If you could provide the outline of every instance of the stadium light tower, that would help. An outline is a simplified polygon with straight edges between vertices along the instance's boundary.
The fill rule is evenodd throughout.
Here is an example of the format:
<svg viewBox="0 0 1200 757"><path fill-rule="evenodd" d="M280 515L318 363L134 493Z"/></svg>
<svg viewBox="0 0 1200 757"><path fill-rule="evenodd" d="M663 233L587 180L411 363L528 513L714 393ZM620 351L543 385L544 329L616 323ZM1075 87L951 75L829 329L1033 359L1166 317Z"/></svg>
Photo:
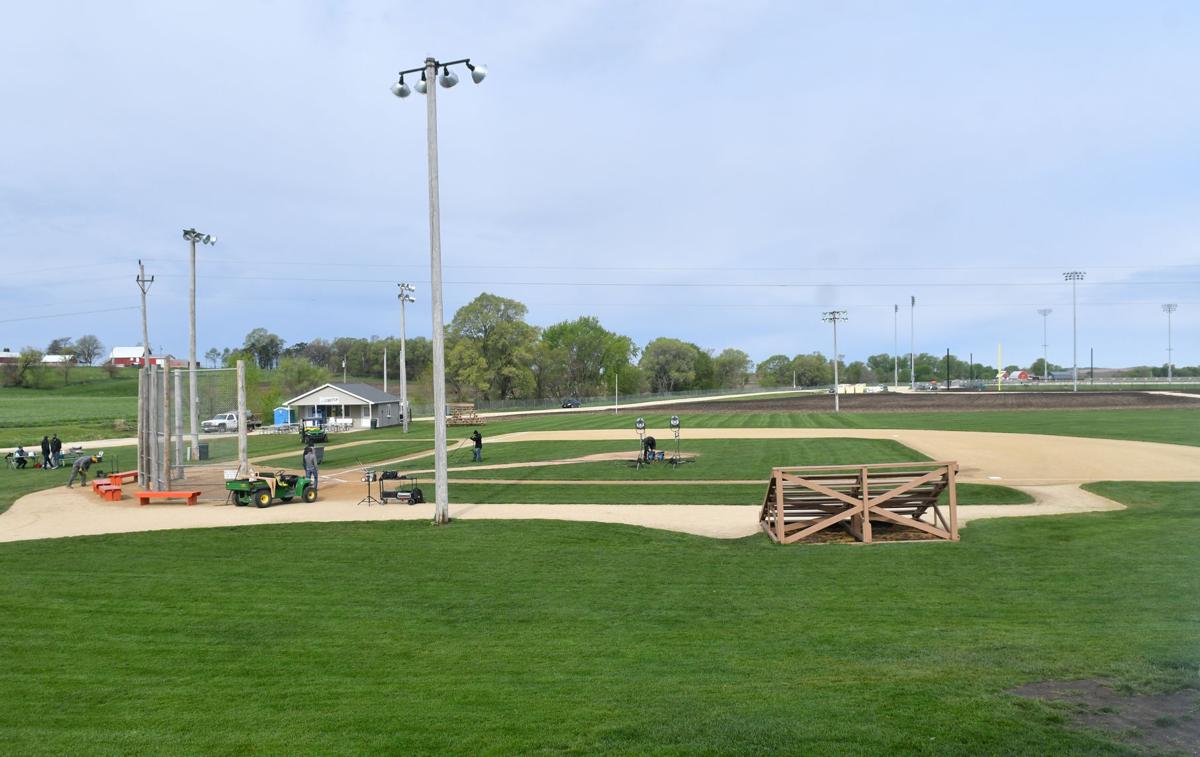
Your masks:
<svg viewBox="0 0 1200 757"><path fill-rule="evenodd" d="M445 407L445 367L440 228L439 182L437 140L436 83L448 89L456 85L459 79L450 66L465 65L474 83L480 84L488 74L486 66L472 64L469 58L443 62L428 56L423 66L399 72L399 80L389 88L397 98L407 98L412 92L405 80L406 75L421 73L415 88L417 92L426 95L428 179L431 266L432 352L435 452L435 524L449 523L447 456Z"/></svg>
<svg viewBox="0 0 1200 757"><path fill-rule="evenodd" d="M894 345L893 349L894 367L894 373L893 388L898 390L898 312L899 308L898 304L894 304Z"/></svg>
<svg viewBox="0 0 1200 757"><path fill-rule="evenodd" d="M1167 368L1168 372L1168 382L1173 384L1173 360L1172 337L1172 315L1177 309L1179 305L1172 303L1162 305L1162 310L1167 314L1168 328L1168 346L1167 350L1168 354Z"/></svg>
<svg viewBox="0 0 1200 757"><path fill-rule="evenodd" d="M191 456L193 461L198 460L199 448L198 396L197 387L196 314L196 242L208 245L216 245L217 236L200 232L193 228L183 230L183 238L190 242L189 335L189 427L191 439ZM244 423L244 419L239 419L239 423Z"/></svg>
<svg viewBox="0 0 1200 757"><path fill-rule="evenodd" d="M847 311L841 310L834 310L823 313L822 320L833 324L833 356L834 378L835 413L840 411L840 404L839 375L838 362L839 356L837 338L837 322L847 320Z"/></svg>
<svg viewBox="0 0 1200 757"><path fill-rule="evenodd" d="M409 427L409 406L407 396L406 361L406 326L405 303L415 303L415 299L411 295L416 289L407 283L398 283L399 290L398 299L400 303L401 318L400 323L400 335L401 345L400 356L402 428L403 433L408 433Z"/></svg>
<svg viewBox="0 0 1200 757"><path fill-rule="evenodd" d="M1037 311L1043 318L1043 381L1048 380L1048 361L1047 357L1048 353L1047 324L1047 316L1052 313L1052 309L1046 308L1042 308Z"/></svg>
<svg viewBox="0 0 1200 757"><path fill-rule="evenodd" d="M1064 280L1071 282L1072 286L1072 316L1073 338L1073 391L1077 391L1078 385L1077 342L1077 299L1076 295L1077 283L1085 278L1087 272L1079 271L1068 271L1063 274Z"/></svg>

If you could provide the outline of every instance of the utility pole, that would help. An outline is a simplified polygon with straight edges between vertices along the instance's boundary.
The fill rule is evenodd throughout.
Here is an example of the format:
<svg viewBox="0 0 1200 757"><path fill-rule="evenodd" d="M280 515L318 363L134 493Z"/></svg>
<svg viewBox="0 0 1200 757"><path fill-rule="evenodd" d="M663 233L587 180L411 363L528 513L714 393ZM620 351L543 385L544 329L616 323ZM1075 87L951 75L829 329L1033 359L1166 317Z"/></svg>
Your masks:
<svg viewBox="0 0 1200 757"><path fill-rule="evenodd" d="M387 362L388 352L385 344L383 355L383 390L386 394L388 387L388 367Z"/></svg>
<svg viewBox="0 0 1200 757"><path fill-rule="evenodd" d="M407 283L400 283L398 297L400 304L401 315L400 328L401 343L400 366L401 394L402 424L403 433L408 433L410 416L407 389L406 366L406 303L415 303L415 299L411 295L416 289Z"/></svg>
<svg viewBox="0 0 1200 757"><path fill-rule="evenodd" d="M1043 381L1048 381L1048 361L1047 316L1052 313L1052 309L1044 308L1037 311L1043 318Z"/></svg>
<svg viewBox="0 0 1200 757"><path fill-rule="evenodd" d="M1063 274L1065 280L1071 282L1072 288L1072 315L1073 337L1073 391L1077 391L1078 387L1077 333L1077 302L1076 295L1077 283L1085 278L1087 272L1079 271L1068 271Z"/></svg>
<svg viewBox="0 0 1200 757"><path fill-rule="evenodd" d="M190 244L189 330L189 417L192 460L199 459L199 436L196 337L196 243L200 242L207 245L215 245L217 241L216 236L199 232L194 228L183 230L183 236Z"/></svg>
<svg viewBox="0 0 1200 757"><path fill-rule="evenodd" d="M899 307L898 304L894 304L894 346L893 350L894 364L894 389L898 389L898 311Z"/></svg>
<svg viewBox="0 0 1200 757"><path fill-rule="evenodd" d="M148 334L147 293L154 280L153 276L147 279L144 272L144 266L140 258L138 264L139 270L139 274L136 280L141 292L141 309L143 340L143 368L147 363L147 359L151 354L151 349Z"/></svg>
<svg viewBox="0 0 1200 757"><path fill-rule="evenodd" d="M840 394L839 379L837 330L837 322L847 320L847 311L841 310L823 312L822 321L833 323L833 357L834 379L835 413L840 412L840 405L839 398Z"/></svg>
<svg viewBox="0 0 1200 757"><path fill-rule="evenodd" d="M915 296L911 296L910 313L910 390L915 391Z"/></svg>
<svg viewBox="0 0 1200 757"><path fill-rule="evenodd" d="M951 387L951 361L950 350L951 349L947 348L946 353L946 388L948 391Z"/></svg>
<svg viewBox="0 0 1200 757"><path fill-rule="evenodd" d="M1168 376L1168 382L1173 384L1173 356L1172 333L1172 315L1177 309L1179 305L1172 303L1162 305L1162 310L1167 314L1168 328L1168 346L1167 350L1168 354L1167 368Z"/></svg>

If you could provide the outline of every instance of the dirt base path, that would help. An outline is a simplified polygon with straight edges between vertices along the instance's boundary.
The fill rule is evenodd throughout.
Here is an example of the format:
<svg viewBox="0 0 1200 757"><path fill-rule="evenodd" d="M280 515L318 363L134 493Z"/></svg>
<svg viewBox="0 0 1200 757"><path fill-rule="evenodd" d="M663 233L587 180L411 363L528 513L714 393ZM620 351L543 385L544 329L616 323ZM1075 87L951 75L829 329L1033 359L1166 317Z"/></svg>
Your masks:
<svg viewBox="0 0 1200 757"><path fill-rule="evenodd" d="M1077 484L1093 480L1200 481L1200 447L1068 437L949 431L841 429L688 429L684 439L753 439L858 438L893 439L938 460L959 460L964 482L997 482L1023 489L1037 500L1034 505L960 506L960 524L984 518L1074 513L1122 509L1120 504L1080 489ZM24 496L0 517L0 541L171 529L280 523L379 520L432 520L433 505L358 506L365 488L349 468L341 485L322 487L321 500L312 504L295 503L262 509L205 503L196 506L156 505L141 507L129 498L119 503L103 503L88 489L49 489ZM712 505L476 504L451 503L451 516L466 519L546 519L621 523L719 538L737 538L758 532L757 507ZM632 432L617 429L563 432L522 432L493 437L488 444L528 441L631 439ZM669 436L668 429L649 432ZM592 458L625 453L602 453Z"/></svg>
<svg viewBox="0 0 1200 757"><path fill-rule="evenodd" d="M1164 481L1200 481L1200 447L1145 442L1009 433L884 429L697 428L684 430L683 440L716 439L798 439L843 438L891 439L937 460L957 460L960 464L960 480L976 483L1003 482L1007 485L1039 485L1059 483L1080 483L1099 480ZM548 441L637 440L631 430L599 429L595 430L519 432L492 437L488 443ZM646 434L670 438L670 429L647 429ZM763 471L764 483L770 471Z"/></svg>

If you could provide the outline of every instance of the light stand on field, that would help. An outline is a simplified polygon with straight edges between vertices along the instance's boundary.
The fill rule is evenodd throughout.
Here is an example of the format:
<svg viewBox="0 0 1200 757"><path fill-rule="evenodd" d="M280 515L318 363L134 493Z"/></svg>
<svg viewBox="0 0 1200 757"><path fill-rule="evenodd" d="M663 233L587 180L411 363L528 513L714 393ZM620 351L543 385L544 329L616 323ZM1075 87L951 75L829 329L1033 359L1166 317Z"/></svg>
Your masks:
<svg viewBox="0 0 1200 757"><path fill-rule="evenodd" d="M639 446L636 458L636 468L640 470L643 460L645 452L645 433L646 425L643 417L638 417L635 422L635 427L639 440Z"/></svg>

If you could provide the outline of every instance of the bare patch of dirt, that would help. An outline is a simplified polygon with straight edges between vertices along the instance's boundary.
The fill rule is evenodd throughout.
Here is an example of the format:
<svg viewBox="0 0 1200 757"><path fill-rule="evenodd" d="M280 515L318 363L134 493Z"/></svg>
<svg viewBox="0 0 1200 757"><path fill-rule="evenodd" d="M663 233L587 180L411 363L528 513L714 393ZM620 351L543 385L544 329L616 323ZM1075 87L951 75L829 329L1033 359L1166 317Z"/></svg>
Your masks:
<svg viewBox="0 0 1200 757"><path fill-rule="evenodd" d="M1074 681L1052 681L1027 684L1009 692L1022 697L1069 705L1071 722L1076 726L1104 731L1122 741L1159 751L1200 756L1200 692L1193 689L1184 689L1164 694L1126 694L1115 689L1110 681L1090 679Z"/></svg>
<svg viewBox="0 0 1200 757"><path fill-rule="evenodd" d="M1135 391L1093 392L1050 392L1014 391L1010 392L935 392L913 393L847 394L839 398L841 410L851 412L940 412L1067 409L1098 409L1200 407L1200 398ZM672 411L715 413L801 412L831 412L833 396L820 394L743 400L701 401L668 405Z"/></svg>

